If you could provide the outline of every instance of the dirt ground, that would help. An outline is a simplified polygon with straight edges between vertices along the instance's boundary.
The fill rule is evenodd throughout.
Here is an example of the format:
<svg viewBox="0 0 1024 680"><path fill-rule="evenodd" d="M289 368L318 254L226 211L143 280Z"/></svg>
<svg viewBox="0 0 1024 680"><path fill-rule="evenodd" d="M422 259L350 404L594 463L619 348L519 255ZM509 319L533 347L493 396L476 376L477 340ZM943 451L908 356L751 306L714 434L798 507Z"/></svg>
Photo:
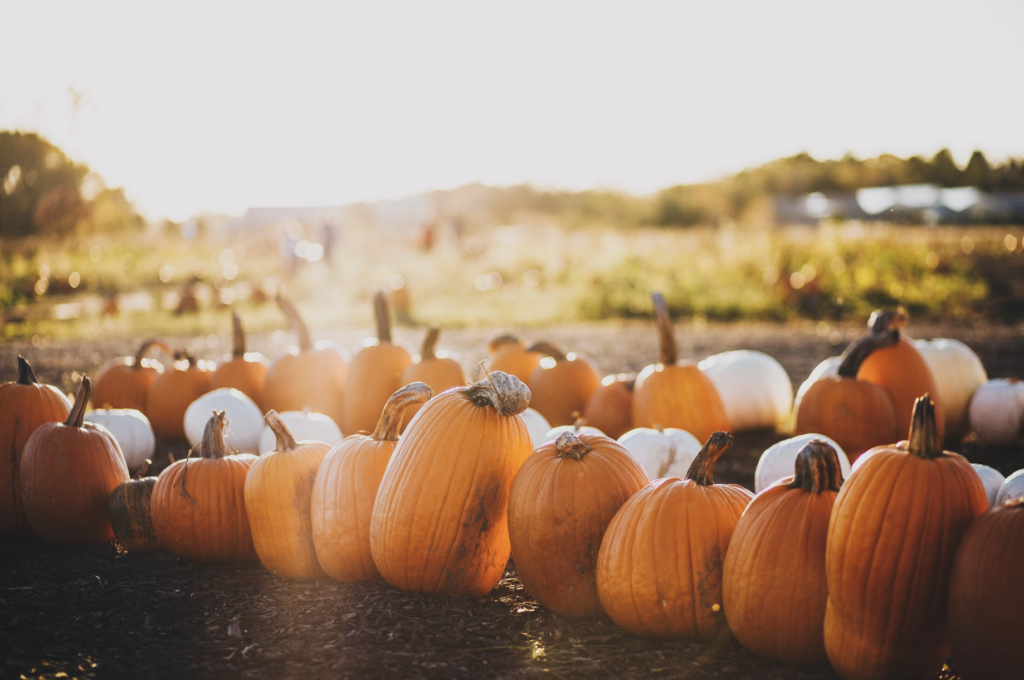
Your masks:
<svg viewBox="0 0 1024 680"><path fill-rule="evenodd" d="M608 621L568 622L537 606L520 586L512 564L496 590L483 599L403 593L382 583L340 584L332 581L298 582L276 579L256 563L225 566L191 564L164 554L120 555L114 546L86 549L58 549L31 541L0 546L0 678L116 677L505 678L836 678L828 669L801 671L760 660L729 639L708 643L638 639ZM820 360L838 353L861 328L843 327L819 336L816 327L686 325L678 329L681 357L697 359L728 349L755 348L777 357L797 386ZM0 381L13 379L16 355L25 354L41 379L72 389L83 372L94 374L107 359L134 351L142 338L123 338L97 342L10 343L0 347ZM546 328L529 334L593 356L605 373L637 370L656 358L656 339L648 324ZM1024 374L1024 331L1015 326L989 327L911 327L915 337L955 337L976 349L992 378ZM766 446L784 437L771 432L738 434L737 444L716 467L716 481L752 485L757 458ZM969 441L959 447L972 461L989 464L1006 474L1024 466L1024 450L989 450ZM466 366L472 368L494 331L446 332L440 346L461 352ZM171 344L192 346L200 357L216 359L228 350L228 337L174 338ZM250 349L274 356L286 338L269 335L250 337ZM365 331L337 330L317 334L347 347L354 347ZM160 442L157 469L166 465L168 453L182 456L187 446L180 442ZM422 330L398 329L395 335L415 347L422 337ZM957 677L952 667L938 677Z"/></svg>

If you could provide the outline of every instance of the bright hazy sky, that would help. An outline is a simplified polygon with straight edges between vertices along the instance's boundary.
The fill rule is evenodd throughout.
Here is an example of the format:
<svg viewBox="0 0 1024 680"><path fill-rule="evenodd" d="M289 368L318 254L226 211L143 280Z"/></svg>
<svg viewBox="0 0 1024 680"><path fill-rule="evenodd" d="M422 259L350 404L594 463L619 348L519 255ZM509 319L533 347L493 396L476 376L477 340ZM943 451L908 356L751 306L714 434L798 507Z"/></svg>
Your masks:
<svg viewBox="0 0 1024 680"><path fill-rule="evenodd" d="M641 193L677 183L704 180L805 149L818 158L891 153L930 155L947 145L962 163L975 147L996 159L1024 153L1024 3L1019 0L784 2L555 2L287 2L263 10L248 2L55 2L0 0L4 27L0 49L0 127L38 131L127 191L148 216L182 218L200 211L242 212L248 206L328 205L399 196L478 180L493 184L532 183L563 188L613 187ZM76 114L70 89L81 95Z"/></svg>

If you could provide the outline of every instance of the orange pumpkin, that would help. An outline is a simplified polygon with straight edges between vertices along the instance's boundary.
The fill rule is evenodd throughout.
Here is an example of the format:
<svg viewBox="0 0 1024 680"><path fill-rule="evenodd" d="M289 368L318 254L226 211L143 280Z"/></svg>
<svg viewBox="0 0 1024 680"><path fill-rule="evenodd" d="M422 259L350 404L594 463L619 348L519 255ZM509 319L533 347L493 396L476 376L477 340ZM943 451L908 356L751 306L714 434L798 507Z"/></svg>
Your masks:
<svg viewBox="0 0 1024 680"><path fill-rule="evenodd" d="M1024 650L1020 638L1020 625L1024 617L1024 589L1022 585L1021 566L1024 562L1024 498L1018 498L990 510L972 523L964 535L957 552L952 572L949 617L950 634L954 658L966 677L996 680L1017 680L1024 670Z"/></svg>
<svg viewBox="0 0 1024 680"><path fill-rule="evenodd" d="M602 381L601 385L589 400L583 414L584 420L590 425L600 430L610 438L617 439L627 432L633 429L632 402L637 374L620 374L606 376Z"/></svg>
<svg viewBox="0 0 1024 680"><path fill-rule="evenodd" d="M24 357L18 356L18 380L0 384L0 539L32 536L32 530L24 514L20 476L20 464L26 442L38 427L45 423L58 423L66 420L72 406L66 398L56 387L37 383L32 367Z"/></svg>
<svg viewBox="0 0 1024 680"><path fill-rule="evenodd" d="M824 632L826 650L833 668L847 680L883 678L930 677L939 671L950 653L947 628L947 609L953 560L961 538L971 522L988 508L987 497L981 482L971 465L958 454L942 451L934 419L934 407L927 394L916 402L908 441L871 450L844 485L836 501L828 531L826 564L828 595Z"/></svg>
<svg viewBox="0 0 1024 680"><path fill-rule="evenodd" d="M540 352L527 349L527 343L514 335L502 335L493 339L489 344L488 351L490 356L488 371L500 371L516 377L528 385L533 373L539 366L544 355Z"/></svg>
<svg viewBox="0 0 1024 680"><path fill-rule="evenodd" d="M402 375L413 359L404 347L392 343L390 312L387 295L384 291L377 291L374 296L374 305L377 327L377 337L364 340L362 348L353 357L346 383L346 392L359 397L345 401L341 426L344 433L369 432L373 430L388 399L402 384Z"/></svg>
<svg viewBox="0 0 1024 680"><path fill-rule="evenodd" d="M565 354L562 350L548 342L536 342L529 347L529 351L547 354L531 377L529 383L532 396L530 407L541 413L553 427L572 424L581 417L590 399L600 386L601 378L593 362L582 354L576 353Z"/></svg>
<svg viewBox="0 0 1024 680"><path fill-rule="evenodd" d="M345 582L378 580L382 578L374 563L370 548L370 524L374 502L387 465L399 440L399 427L407 408L424 404L433 394L427 384L416 382L401 388L389 399L372 435L350 435L329 452L320 467L314 486L312 500L313 541L320 565L331 578Z"/></svg>
<svg viewBox="0 0 1024 680"><path fill-rule="evenodd" d="M530 391L519 379L500 372L492 372L486 379L468 387L452 389L429 400L404 435L385 472L373 508L370 533L371 553L379 572L391 584L404 590L434 593L460 593L479 598L491 591L501 578L510 554L507 515L508 490L517 471L532 451L528 430L520 414L529 404Z"/></svg>
<svg viewBox="0 0 1024 680"><path fill-rule="evenodd" d="M266 409L264 403L267 368L261 353L246 353L246 337L238 313L232 312L233 332L233 345L231 358L217 366L210 379L210 389L229 388L237 389L251 398L263 413Z"/></svg>
<svg viewBox="0 0 1024 680"><path fill-rule="evenodd" d="M272 409L265 416L265 421L277 437L277 449L259 457L249 470L244 487L245 504L255 550L264 567L276 575L299 579L313 579L323 576L324 572L317 559L313 543L311 506L313 487L319 467L331 447L324 442L310 441L296 442L284 422Z"/></svg>
<svg viewBox="0 0 1024 680"><path fill-rule="evenodd" d="M730 629L743 646L754 653L785 664L800 666L826 665L828 661L824 645L823 628L828 591L825 572L826 541L831 512L843 480L837 452L822 439L810 441L796 456L795 475L764 490L750 502L737 524L728 547L723 574L723 606Z"/></svg>
<svg viewBox="0 0 1024 680"><path fill-rule="evenodd" d="M935 380L924 358L912 343L901 336L900 328L909 320L903 311L880 310L873 313L869 321L872 336L890 336L891 342L887 345L876 349L861 362L856 379L879 386L889 394L896 412L898 433L909 431L916 398L923 394L937 395ZM941 442L945 432L945 418L941 402L933 398L935 410L935 424Z"/></svg>
<svg viewBox="0 0 1024 680"><path fill-rule="evenodd" d="M159 374L150 385L145 412L157 437L176 438L185 438L184 415L189 405L199 397L210 391L210 378L213 367L212 362L196 360L190 351L175 353L176 360L172 370Z"/></svg>
<svg viewBox="0 0 1024 680"><path fill-rule="evenodd" d="M108 500L112 491L129 477L125 462L116 439L104 427L84 422L84 414L91 395L91 380L85 376L67 420L63 423L45 423L37 428L26 443L20 463L20 470L25 516L33 531L45 541L55 545L101 545L112 541L114 536L108 516Z"/></svg>
<svg viewBox="0 0 1024 680"><path fill-rule="evenodd" d="M108 363L96 378L93 390L93 403L95 408L112 409L133 409L146 413L147 400L149 388L158 375L164 372L164 366L158 361L144 357L151 349L159 349L171 356L172 350L162 342L154 340L148 340L143 343L134 357L128 356L120 357Z"/></svg>
<svg viewBox="0 0 1024 680"><path fill-rule="evenodd" d="M594 618L605 615L597 594L596 573L598 550L609 523L623 503L650 481L642 467L628 451L612 439L599 435L565 432L555 441L540 446L523 465L512 484L509 499L509 530L512 557L519 577L526 591L541 604L563 618Z"/></svg>
<svg viewBox="0 0 1024 680"><path fill-rule="evenodd" d="M265 382L263 408L275 410L279 412L307 410L327 415L342 429L345 383L349 368L347 353L326 343L313 343L307 326L290 300L278 294L277 303L298 335L298 347L291 347L274 361L268 370Z"/></svg>
<svg viewBox="0 0 1024 680"><path fill-rule="evenodd" d="M217 411L207 424L202 442L191 451L188 458L176 461L160 474L151 496L150 511L153 526L160 544L171 553L193 561L223 563L256 559L244 498L245 476L257 458L250 454L230 455L224 440L224 427L228 422L223 411Z"/></svg>
<svg viewBox="0 0 1024 680"><path fill-rule="evenodd" d="M736 522L754 495L738 485L714 485L712 471L715 461L732 445L732 437L724 432L714 432L709 438L692 464L684 480L669 478L655 480L630 498L622 507L609 525L598 554L597 585L602 606L616 624L634 634L647 636L716 639L727 629L722 604L722 565Z"/></svg>
<svg viewBox="0 0 1024 680"><path fill-rule="evenodd" d="M147 552L160 550L161 547L152 524L150 508L151 497L157 481L157 477L145 477L137 479L130 479L117 486L109 497L108 512L115 539L121 548L129 552Z"/></svg>
<svg viewBox="0 0 1024 680"><path fill-rule="evenodd" d="M403 372L400 381L401 386L419 382L426 384L435 395L453 387L466 385L466 377L458 360L446 351L436 352L435 350L440 330L436 327L431 327L424 340L420 354L413 361ZM403 431L422 406L418 403L410 405L405 411L402 427Z"/></svg>
<svg viewBox="0 0 1024 680"><path fill-rule="evenodd" d="M868 335L851 344L844 353L836 376L820 379L812 383L796 404L795 434L822 434L834 440L852 460L873 447L896 442L899 438L898 419L892 399L886 391L877 385L856 378L863 361L877 351L894 342L893 337L886 335Z"/></svg>
<svg viewBox="0 0 1024 680"><path fill-rule="evenodd" d="M692 361L678 361L674 329L662 293L653 293L657 327L659 333L660 361L645 368L637 377L633 397L633 426L673 428L686 430L703 442L715 431L731 429L721 397L711 380Z"/></svg>

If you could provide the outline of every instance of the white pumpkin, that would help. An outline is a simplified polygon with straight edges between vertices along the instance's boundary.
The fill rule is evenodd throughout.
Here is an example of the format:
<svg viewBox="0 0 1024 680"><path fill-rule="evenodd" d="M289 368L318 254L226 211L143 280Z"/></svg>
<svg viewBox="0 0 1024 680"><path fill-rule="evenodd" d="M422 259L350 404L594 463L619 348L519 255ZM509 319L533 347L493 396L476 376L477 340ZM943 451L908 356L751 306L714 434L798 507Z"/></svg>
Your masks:
<svg viewBox="0 0 1024 680"><path fill-rule="evenodd" d="M1000 472L988 466L980 464L972 464L972 467L978 475L984 486L990 508L994 506L999 492L1006 480Z"/></svg>
<svg viewBox="0 0 1024 680"><path fill-rule="evenodd" d="M793 389L791 380L782 365L772 357L764 353L750 350L737 350L714 355L699 363L699 367L715 386L723 402L725 410L734 431L761 429L773 429L782 424L789 416L793 401Z"/></svg>
<svg viewBox="0 0 1024 680"><path fill-rule="evenodd" d="M563 425L552 428L544 435L544 442L555 441L564 432L571 432L574 434L588 434L605 435L600 429L590 426Z"/></svg>
<svg viewBox="0 0 1024 680"><path fill-rule="evenodd" d="M115 437L122 451L129 472L136 472L144 466L147 459L151 460L154 454L156 442L154 433L150 423L146 416L138 410L130 409L98 409L86 413L85 420L104 427Z"/></svg>
<svg viewBox="0 0 1024 680"><path fill-rule="evenodd" d="M844 480L851 475L851 466L847 456L841 447L834 441L826 436L818 434L804 434L777 443L765 450L761 456L755 471L755 492L759 493L781 479L794 475L796 457L807 443L815 439L822 439L836 450Z"/></svg>
<svg viewBox="0 0 1024 680"><path fill-rule="evenodd" d="M1024 498L1024 468L1013 473L1005 480L996 497L994 505L1002 505L1008 501L1020 498Z"/></svg>
<svg viewBox="0 0 1024 680"><path fill-rule="evenodd" d="M1024 382L1016 379L997 379L989 381L978 387L971 399L968 411L970 426L984 443L991 445L1004 445L1013 443L1020 439L1024 425Z"/></svg>
<svg viewBox="0 0 1024 680"><path fill-rule="evenodd" d="M639 461L652 480L667 477L684 478L702 445L694 436L687 431L675 428L660 429L646 428L636 428L622 435L617 441L624 447Z"/></svg>
<svg viewBox="0 0 1024 680"><path fill-rule="evenodd" d="M519 414L526 424L531 440L532 445L535 450L542 444L549 440L546 437L551 428L550 424L544 416L539 412L531 408L527 408L523 412Z"/></svg>
<svg viewBox="0 0 1024 680"><path fill-rule="evenodd" d="M985 369L980 359L965 343L952 339L935 339L933 340L915 340L913 343L925 360L935 380L938 399L944 409L947 437L959 439L966 435L970 430L968 415L968 407L972 396L977 388L986 383L988 379Z"/></svg>
<svg viewBox="0 0 1024 680"><path fill-rule="evenodd" d="M830 357L819 363L812 371L808 377L800 386L797 392L794 403L794 411L799 404L803 396L813 383L828 377L834 376L838 374L838 369L842 362L842 356Z"/></svg>
<svg viewBox="0 0 1024 680"><path fill-rule="evenodd" d="M184 417L184 427L187 439L194 448L201 442L206 424L213 412L223 410L228 421L225 431L225 440L228 446L236 449L242 453L259 454L259 436L263 426L263 417L259 408L252 399L237 389L229 388L219 388L201 396L191 403L186 410Z"/></svg>
<svg viewBox="0 0 1024 680"><path fill-rule="evenodd" d="M343 438L342 432L333 419L324 414L304 411L285 411L277 414L283 420L296 441L318 441L326 443L332 447L339 443ZM270 452L276 449L276 435L269 426L264 425L259 436L258 449L260 453Z"/></svg>

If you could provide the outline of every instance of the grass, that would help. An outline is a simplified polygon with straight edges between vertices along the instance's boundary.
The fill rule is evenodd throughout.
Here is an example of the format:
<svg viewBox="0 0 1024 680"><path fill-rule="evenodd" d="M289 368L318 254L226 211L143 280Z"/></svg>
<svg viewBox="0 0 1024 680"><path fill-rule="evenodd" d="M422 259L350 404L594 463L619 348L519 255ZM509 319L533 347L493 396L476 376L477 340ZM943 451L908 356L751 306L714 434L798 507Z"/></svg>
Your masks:
<svg viewBox="0 0 1024 680"><path fill-rule="evenodd" d="M849 223L777 230L711 229L675 230L563 230L548 226L499 227L474 236L460 246L446 238L427 254L411 238L368 231L347 231L331 267L322 262L304 264L292 277L283 273L277 241L261 236L208 238L191 242L171 234L58 241L27 240L0 244L0 303L4 314L3 337L101 337L116 334L200 334L224 331L227 324L223 301L234 301L253 331L283 328L283 317L259 292L270 296L281 287L297 301L312 326L371 326L370 296L377 287L397 288L402 280L411 298L410 319L450 327L524 327L650 315L650 291L662 290L674 315L715 320L864 319L875 308L901 304L917 318L965 321L982 319L992 311L992 272L1014 271L1024 259L1020 228L924 228ZM175 315L172 310L184 285L193 282L202 307L197 314ZM1003 307L1020 310L1023 295L1012 286ZM104 301L119 294L121 314L103 315Z"/></svg>

